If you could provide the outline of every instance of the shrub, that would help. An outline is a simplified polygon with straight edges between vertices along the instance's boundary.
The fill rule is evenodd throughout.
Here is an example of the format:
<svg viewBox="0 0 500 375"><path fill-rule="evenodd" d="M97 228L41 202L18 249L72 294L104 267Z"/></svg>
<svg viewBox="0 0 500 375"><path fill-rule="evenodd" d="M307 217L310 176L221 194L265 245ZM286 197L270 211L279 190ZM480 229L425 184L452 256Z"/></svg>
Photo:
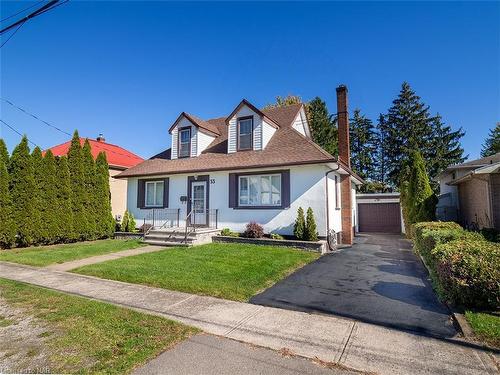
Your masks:
<svg viewBox="0 0 500 375"><path fill-rule="evenodd" d="M122 218L121 225L121 231L126 233L129 225L129 215L128 210L126 210Z"/></svg>
<svg viewBox="0 0 500 375"><path fill-rule="evenodd" d="M239 237L239 234L230 230L229 228L224 228L223 230L222 228L221 235L224 236L235 237Z"/></svg>
<svg viewBox="0 0 500 375"><path fill-rule="evenodd" d="M500 302L500 251L500 244L469 238L457 240L439 245L432 251L432 255L436 260L436 273L443 293L448 300L457 305L498 309Z"/></svg>
<svg viewBox="0 0 500 375"><path fill-rule="evenodd" d="M297 217L294 226L294 232L293 232L295 237L300 240L303 240L305 235L305 222L304 211L302 207L299 207L297 213Z"/></svg>
<svg viewBox="0 0 500 375"><path fill-rule="evenodd" d="M259 224L253 221L246 225L246 228L243 234L244 237L249 238L261 238L264 236L264 232L263 227Z"/></svg>
<svg viewBox="0 0 500 375"><path fill-rule="evenodd" d="M271 239L282 240L285 238L279 234L275 233L271 233L270 236Z"/></svg>
<svg viewBox="0 0 500 375"><path fill-rule="evenodd" d="M133 214L129 212L128 219L127 233L128 232L135 232L136 230L136 223Z"/></svg>
<svg viewBox="0 0 500 375"><path fill-rule="evenodd" d="M317 225L316 224L312 208L309 207L307 211L306 220L305 232L304 239L308 241L317 241L318 239Z"/></svg>

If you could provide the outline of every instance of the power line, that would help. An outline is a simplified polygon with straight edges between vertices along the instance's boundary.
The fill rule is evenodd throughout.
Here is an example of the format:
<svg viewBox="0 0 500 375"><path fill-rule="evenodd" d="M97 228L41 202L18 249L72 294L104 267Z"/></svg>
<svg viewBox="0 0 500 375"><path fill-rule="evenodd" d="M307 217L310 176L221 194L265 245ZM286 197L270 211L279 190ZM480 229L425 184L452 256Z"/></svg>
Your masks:
<svg viewBox="0 0 500 375"><path fill-rule="evenodd" d="M73 136L70 133L65 131L54 125L46 121L31 113L20 107L8 100L4 98L0 98L0 100L1 100L7 103L17 109L32 117L50 127L53 128L58 131L69 136Z"/></svg>
<svg viewBox="0 0 500 375"><path fill-rule="evenodd" d="M11 39L24 24L27 21L25 21L21 23L15 30L7 39L5 42L0 45L0 49Z"/></svg>
<svg viewBox="0 0 500 375"><path fill-rule="evenodd" d="M1 30L0 29L0 34L2 34L7 31L26 21L39 15L50 8L54 5L60 1L58 0L51 0L40 8L31 13L23 18L6 27Z"/></svg>
<svg viewBox="0 0 500 375"><path fill-rule="evenodd" d="M10 129L22 137L24 136L24 135L20 133L20 132L10 125L4 121L5 120L0 119L0 122L4 124ZM27 138L30 143L37 147L37 144L36 144Z"/></svg>
<svg viewBox="0 0 500 375"><path fill-rule="evenodd" d="M21 10L16 13L1 20L0 19L0 23L5 21L9 19L18 15L19 14L23 13L28 10L43 2L45 0L42 0L28 7Z"/></svg>

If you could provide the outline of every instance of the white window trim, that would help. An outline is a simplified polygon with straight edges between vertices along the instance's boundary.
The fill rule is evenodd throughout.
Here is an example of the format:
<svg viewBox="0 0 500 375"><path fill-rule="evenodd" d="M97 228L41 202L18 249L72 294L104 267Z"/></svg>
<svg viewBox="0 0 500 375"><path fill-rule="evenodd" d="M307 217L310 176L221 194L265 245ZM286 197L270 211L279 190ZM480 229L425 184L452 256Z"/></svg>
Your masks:
<svg viewBox="0 0 500 375"><path fill-rule="evenodd" d="M181 129L178 131L179 141L178 152L178 156L181 158L190 157L191 155L191 141L192 133L190 128L189 127L187 128ZM187 145L188 151L188 155L186 156L181 156L181 150L183 145ZM187 132L189 135L188 141L186 142L182 142L182 134L183 132Z"/></svg>
<svg viewBox="0 0 500 375"><path fill-rule="evenodd" d="M277 207L277 208L282 206L282 175L278 173L279 174L246 175L239 176L238 181L238 206L241 207ZM271 190L269 191L271 203L272 201L272 177L279 177L279 187L280 203L278 204L269 203L267 204L262 203L262 185L261 181L262 177L270 177L270 186ZM250 202L250 184L249 180L251 177L258 178L260 182L258 186L259 186L258 195L259 203L255 204L247 203L248 204L241 203L241 179L248 179L247 185L248 187L248 202Z"/></svg>
<svg viewBox="0 0 500 375"><path fill-rule="evenodd" d="M154 200L156 200L156 194L157 184L162 183L163 185L162 189L164 189L164 184L165 182L161 180L157 180L159 181L147 181L145 182L144 193L145 207L151 208L158 207L163 207L163 200L160 204L156 204L150 205L147 203L148 189L148 185L153 185L154 187ZM164 191L161 193L164 194Z"/></svg>

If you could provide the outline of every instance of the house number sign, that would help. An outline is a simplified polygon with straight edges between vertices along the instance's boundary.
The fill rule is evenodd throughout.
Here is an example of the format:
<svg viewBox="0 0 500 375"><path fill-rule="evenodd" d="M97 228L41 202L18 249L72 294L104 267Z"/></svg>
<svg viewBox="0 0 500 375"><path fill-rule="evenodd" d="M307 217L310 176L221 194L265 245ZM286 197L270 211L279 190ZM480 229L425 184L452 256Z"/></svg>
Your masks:
<svg viewBox="0 0 500 375"><path fill-rule="evenodd" d="M210 184L215 184L215 181L217 180L213 179L210 179Z"/></svg>

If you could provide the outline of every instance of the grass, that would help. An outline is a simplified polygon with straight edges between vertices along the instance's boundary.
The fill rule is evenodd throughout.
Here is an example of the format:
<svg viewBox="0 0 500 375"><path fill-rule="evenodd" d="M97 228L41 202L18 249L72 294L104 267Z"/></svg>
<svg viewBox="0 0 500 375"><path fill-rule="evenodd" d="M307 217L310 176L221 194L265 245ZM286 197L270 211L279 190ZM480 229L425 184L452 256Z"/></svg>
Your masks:
<svg viewBox="0 0 500 375"><path fill-rule="evenodd" d="M500 347L500 315L487 313L478 312L466 311L465 315L467 320L478 337L488 343L496 347Z"/></svg>
<svg viewBox="0 0 500 375"><path fill-rule="evenodd" d="M22 249L4 250L0 250L0 261L6 261L35 266L45 266L56 263L63 263L69 261L130 249L145 246L138 240L122 240L109 239L103 240L65 244L37 247L33 247Z"/></svg>
<svg viewBox="0 0 500 375"><path fill-rule="evenodd" d="M96 373L119 374L126 373L196 332L196 329L156 316L152 316L104 303L64 294L17 282L0 279L0 290L6 303L16 308L21 308L27 315L34 316L47 324L51 332L44 332L51 355L49 359L51 373Z"/></svg>
<svg viewBox="0 0 500 375"><path fill-rule="evenodd" d="M319 254L290 248L241 244L217 244L214 243L190 248L172 248L166 251L144 254L77 268L73 272L105 278L197 294L213 296L238 301L245 301L258 292L270 286L296 269L318 258Z"/></svg>

